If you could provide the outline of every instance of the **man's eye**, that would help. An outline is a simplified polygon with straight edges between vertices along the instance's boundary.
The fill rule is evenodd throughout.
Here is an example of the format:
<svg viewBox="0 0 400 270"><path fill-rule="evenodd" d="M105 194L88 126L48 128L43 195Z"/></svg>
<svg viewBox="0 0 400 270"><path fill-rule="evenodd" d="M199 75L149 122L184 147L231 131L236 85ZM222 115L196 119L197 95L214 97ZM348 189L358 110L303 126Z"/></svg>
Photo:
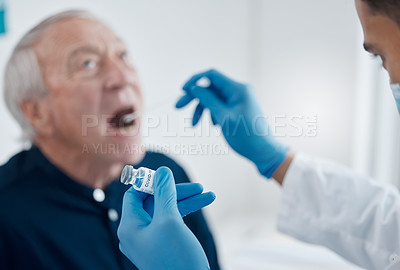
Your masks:
<svg viewBox="0 0 400 270"><path fill-rule="evenodd" d="M85 62L84 60L83 66L86 68L92 69L96 67L96 62L93 60L86 60Z"/></svg>

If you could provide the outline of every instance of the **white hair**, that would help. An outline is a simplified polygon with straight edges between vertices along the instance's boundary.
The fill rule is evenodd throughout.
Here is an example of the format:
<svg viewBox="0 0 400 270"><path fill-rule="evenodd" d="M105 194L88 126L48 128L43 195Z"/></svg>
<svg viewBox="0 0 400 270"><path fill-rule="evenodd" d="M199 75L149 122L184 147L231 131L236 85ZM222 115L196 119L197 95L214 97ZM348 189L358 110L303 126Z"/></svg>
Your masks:
<svg viewBox="0 0 400 270"><path fill-rule="evenodd" d="M41 69L37 57L33 48L41 39L48 29L54 24L63 20L75 18L85 18L99 21L96 17L87 11L81 10L70 10L58 13L44 20L37 25L24 35L15 47L7 64L5 69L4 80L4 97L7 107L12 115L18 122L22 130L22 139L24 142L28 141L32 142L35 135L35 131L33 127L27 119L21 109L21 105L23 101L39 98L47 94L46 86L43 79Z"/></svg>

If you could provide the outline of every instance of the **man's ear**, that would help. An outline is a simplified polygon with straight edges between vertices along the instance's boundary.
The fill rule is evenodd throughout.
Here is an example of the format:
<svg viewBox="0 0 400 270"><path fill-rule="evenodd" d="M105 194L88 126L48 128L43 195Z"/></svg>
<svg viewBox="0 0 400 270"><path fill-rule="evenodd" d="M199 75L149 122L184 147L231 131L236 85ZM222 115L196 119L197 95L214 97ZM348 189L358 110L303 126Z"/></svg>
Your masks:
<svg viewBox="0 0 400 270"><path fill-rule="evenodd" d="M28 99L23 101L20 106L22 111L27 119L33 127L35 131L38 135L45 136L50 136L52 133L52 129L51 114L48 106L46 106L46 97L35 99Z"/></svg>

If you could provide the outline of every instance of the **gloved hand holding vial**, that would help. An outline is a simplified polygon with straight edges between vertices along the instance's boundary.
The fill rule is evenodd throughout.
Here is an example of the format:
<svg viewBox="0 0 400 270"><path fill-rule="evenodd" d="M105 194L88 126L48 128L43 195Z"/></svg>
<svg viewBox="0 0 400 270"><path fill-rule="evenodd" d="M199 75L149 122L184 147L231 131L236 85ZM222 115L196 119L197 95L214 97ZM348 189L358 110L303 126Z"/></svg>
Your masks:
<svg viewBox="0 0 400 270"><path fill-rule="evenodd" d="M202 185L198 183L182 183L176 184L176 188L178 209L182 217L183 217L204 207L211 203L215 198L215 194L211 192L202 193L203 189ZM154 179L156 171L147 168L141 167L136 170L132 165L126 165L122 171L120 181L126 185L131 185L136 190L150 195L154 195ZM144 208L151 217L153 216L154 208L154 196L148 196L144 201Z"/></svg>
<svg viewBox="0 0 400 270"><path fill-rule="evenodd" d="M154 174L154 197L147 193L140 192L132 188L128 189L124 195L122 215L120 225L118 229L118 236L120 240L120 249L140 270L167 269L181 270L188 269L209 269L207 258L199 242L183 221L182 216L182 209L186 213L195 211L209 204L215 199L215 195L211 192L202 194L202 189L201 185L193 183L184 184L175 186L172 173L167 167L161 167ZM150 204L153 209L149 211L147 202L149 198L154 198Z"/></svg>

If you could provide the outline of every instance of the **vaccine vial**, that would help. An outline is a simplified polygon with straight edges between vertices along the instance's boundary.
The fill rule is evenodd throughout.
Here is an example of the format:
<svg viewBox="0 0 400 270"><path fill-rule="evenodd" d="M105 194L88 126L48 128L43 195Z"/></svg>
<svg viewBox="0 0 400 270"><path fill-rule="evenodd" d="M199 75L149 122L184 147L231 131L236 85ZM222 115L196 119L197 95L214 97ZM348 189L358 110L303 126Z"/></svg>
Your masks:
<svg viewBox="0 0 400 270"><path fill-rule="evenodd" d="M141 167L137 169L130 165L126 165L123 169L121 175L120 182L126 185L127 185L131 184L136 190L150 194L154 194L153 185L153 179L155 171L144 167Z"/></svg>

